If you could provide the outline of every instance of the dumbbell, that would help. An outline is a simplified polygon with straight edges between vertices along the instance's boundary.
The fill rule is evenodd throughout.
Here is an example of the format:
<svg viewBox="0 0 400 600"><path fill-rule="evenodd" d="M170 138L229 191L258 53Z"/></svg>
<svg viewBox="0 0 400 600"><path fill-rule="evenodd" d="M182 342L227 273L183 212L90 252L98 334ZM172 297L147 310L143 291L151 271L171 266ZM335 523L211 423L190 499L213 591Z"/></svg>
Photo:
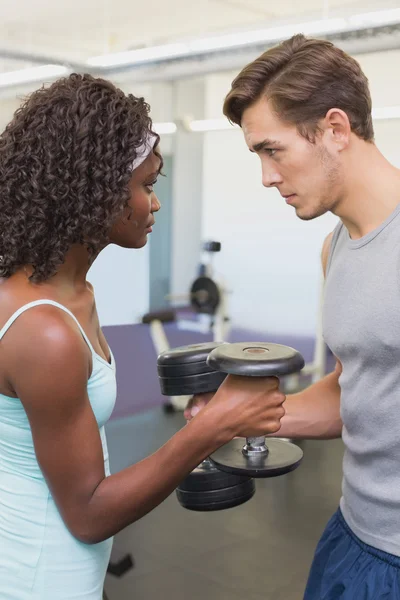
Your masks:
<svg viewBox="0 0 400 600"><path fill-rule="evenodd" d="M255 493L255 480L247 476L228 473L216 468L210 459L206 459L185 478L176 489L176 493L178 500L182 506L190 510L201 511L215 511L234 507L248 501ZM160 384L162 393L167 396L191 395L216 391L225 378L226 374L215 370L207 364L207 358L212 350L216 349L221 344L215 343L206 343L176 348L164 352L158 357L157 364Z"/></svg>
<svg viewBox="0 0 400 600"><path fill-rule="evenodd" d="M303 457L303 451L293 443L278 439L269 439L267 446L265 436L247 438L245 444L239 439L235 439L220 448L209 457L216 467L228 473L261 478L273 477L285 474L297 468ZM233 343L220 346L212 350L207 359L207 364L217 372L221 373L247 377L282 377L298 372L304 367L305 361L299 352L290 347L278 344L268 343Z"/></svg>
<svg viewBox="0 0 400 600"><path fill-rule="evenodd" d="M304 365L304 360L300 353L289 347L276 344L244 343L240 344L206 344L179 348L174 351L160 355L158 362L158 367L162 391L166 394L171 393L171 387L177 396L182 385L182 394L195 394L215 391L228 373L243 376L285 376L301 370ZM271 477L285 474L299 467L303 454L300 448L283 440L270 439L267 447L264 436L247 439L244 446L241 440L236 439L222 447L209 457L209 462L220 470L232 475L252 477ZM183 483L183 487L187 486L192 487L194 472ZM180 495L182 483L177 490L178 498L182 502ZM173 365L176 351L178 367ZM204 363L204 354L207 354L206 365ZM216 510L213 508L203 508L203 510ZM230 493L227 488L226 497Z"/></svg>

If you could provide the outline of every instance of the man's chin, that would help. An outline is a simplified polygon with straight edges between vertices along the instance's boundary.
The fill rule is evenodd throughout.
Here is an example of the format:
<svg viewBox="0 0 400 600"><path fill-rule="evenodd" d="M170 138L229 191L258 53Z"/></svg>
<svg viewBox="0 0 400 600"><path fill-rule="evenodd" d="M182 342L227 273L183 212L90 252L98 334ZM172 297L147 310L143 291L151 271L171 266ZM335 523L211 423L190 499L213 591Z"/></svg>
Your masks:
<svg viewBox="0 0 400 600"><path fill-rule="evenodd" d="M327 210L325 209L314 210L303 208L305 207L299 207L295 209L296 213L296 216L302 220L307 221L309 221L321 216L327 212Z"/></svg>

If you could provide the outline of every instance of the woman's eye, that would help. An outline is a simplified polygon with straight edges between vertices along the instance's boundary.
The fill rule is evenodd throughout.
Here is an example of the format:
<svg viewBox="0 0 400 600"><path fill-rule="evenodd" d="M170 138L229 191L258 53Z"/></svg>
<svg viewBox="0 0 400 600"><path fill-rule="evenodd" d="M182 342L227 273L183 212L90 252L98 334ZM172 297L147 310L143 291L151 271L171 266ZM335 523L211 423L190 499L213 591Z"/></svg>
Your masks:
<svg viewBox="0 0 400 600"><path fill-rule="evenodd" d="M144 185L146 186L144 186L149 193L151 193L153 192L153 188L154 186L157 182L157 180L154 181L150 183Z"/></svg>
<svg viewBox="0 0 400 600"><path fill-rule="evenodd" d="M267 154L267 155L271 157L274 156L277 151L276 149L266 148L265 151Z"/></svg>

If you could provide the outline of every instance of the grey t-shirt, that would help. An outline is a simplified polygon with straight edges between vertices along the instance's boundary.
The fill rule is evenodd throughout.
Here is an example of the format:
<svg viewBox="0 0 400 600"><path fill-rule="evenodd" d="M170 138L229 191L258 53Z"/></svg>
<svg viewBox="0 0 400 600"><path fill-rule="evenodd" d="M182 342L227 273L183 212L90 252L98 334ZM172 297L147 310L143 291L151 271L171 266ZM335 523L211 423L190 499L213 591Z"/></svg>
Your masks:
<svg viewBox="0 0 400 600"><path fill-rule="evenodd" d="M341 508L345 519L352 530L363 542L400 557L400 216L400 204L394 212L376 229L360 239L352 240L342 222L335 228L328 259L323 318L324 337L328 346L341 362L343 370L339 380L341 391L341 415L343 422L343 439L345 446Z"/></svg>

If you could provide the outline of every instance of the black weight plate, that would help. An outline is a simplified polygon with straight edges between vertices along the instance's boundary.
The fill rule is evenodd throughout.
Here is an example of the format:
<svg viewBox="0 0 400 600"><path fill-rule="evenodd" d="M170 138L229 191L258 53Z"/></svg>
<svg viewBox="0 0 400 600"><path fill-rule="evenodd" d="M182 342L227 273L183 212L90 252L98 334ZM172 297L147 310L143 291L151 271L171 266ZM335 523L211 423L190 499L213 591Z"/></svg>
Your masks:
<svg viewBox="0 0 400 600"><path fill-rule="evenodd" d="M218 343L214 342L208 342L200 344L195 344L183 346L167 350L160 354L157 359L157 366L166 365L179 365L191 363L198 363L206 360L210 352L222 344L222 342Z"/></svg>
<svg viewBox="0 0 400 600"><path fill-rule="evenodd" d="M214 314L220 302L220 293L217 285L212 279L206 276L199 276L193 283L190 290L191 305L198 313L205 314Z"/></svg>
<svg viewBox="0 0 400 600"><path fill-rule="evenodd" d="M299 466L303 457L303 452L299 447L292 443L276 439L267 439L266 443L269 450L268 454L261 456L247 456L242 453L244 443L243 439L235 439L220 448L210 456L211 461L215 464L217 468L228 472L252 477L263 478L279 476L294 470Z"/></svg>
<svg viewBox="0 0 400 600"><path fill-rule="evenodd" d="M160 385L162 394L168 396L176 396L198 394L202 393L215 392L219 387L227 375L224 373L212 371L213 372L178 378L159 378Z"/></svg>
<svg viewBox="0 0 400 600"><path fill-rule="evenodd" d="M251 343L239 343L225 344L213 350L207 358L208 365L218 371L233 374L245 376L283 376L300 371L305 365L304 359L300 353L291 347L272 343L263 343L253 342Z"/></svg>
<svg viewBox="0 0 400 600"><path fill-rule="evenodd" d="M255 492L255 484L254 479L248 479L247 481L231 487L205 492L190 492L177 489L176 493L179 503L186 509L197 511L214 511L226 509L241 505L252 498Z"/></svg>
<svg viewBox="0 0 400 600"><path fill-rule="evenodd" d="M204 373L215 372L215 370L207 364L206 360L196 363L190 363L178 365L158 365L157 369L159 377L184 377L190 375L196 375Z"/></svg>
<svg viewBox="0 0 400 600"><path fill-rule="evenodd" d="M228 473L227 473L216 468L211 461L206 460L195 469L179 484L178 489L182 491L207 491L230 487L244 482L249 479L249 477Z"/></svg>

